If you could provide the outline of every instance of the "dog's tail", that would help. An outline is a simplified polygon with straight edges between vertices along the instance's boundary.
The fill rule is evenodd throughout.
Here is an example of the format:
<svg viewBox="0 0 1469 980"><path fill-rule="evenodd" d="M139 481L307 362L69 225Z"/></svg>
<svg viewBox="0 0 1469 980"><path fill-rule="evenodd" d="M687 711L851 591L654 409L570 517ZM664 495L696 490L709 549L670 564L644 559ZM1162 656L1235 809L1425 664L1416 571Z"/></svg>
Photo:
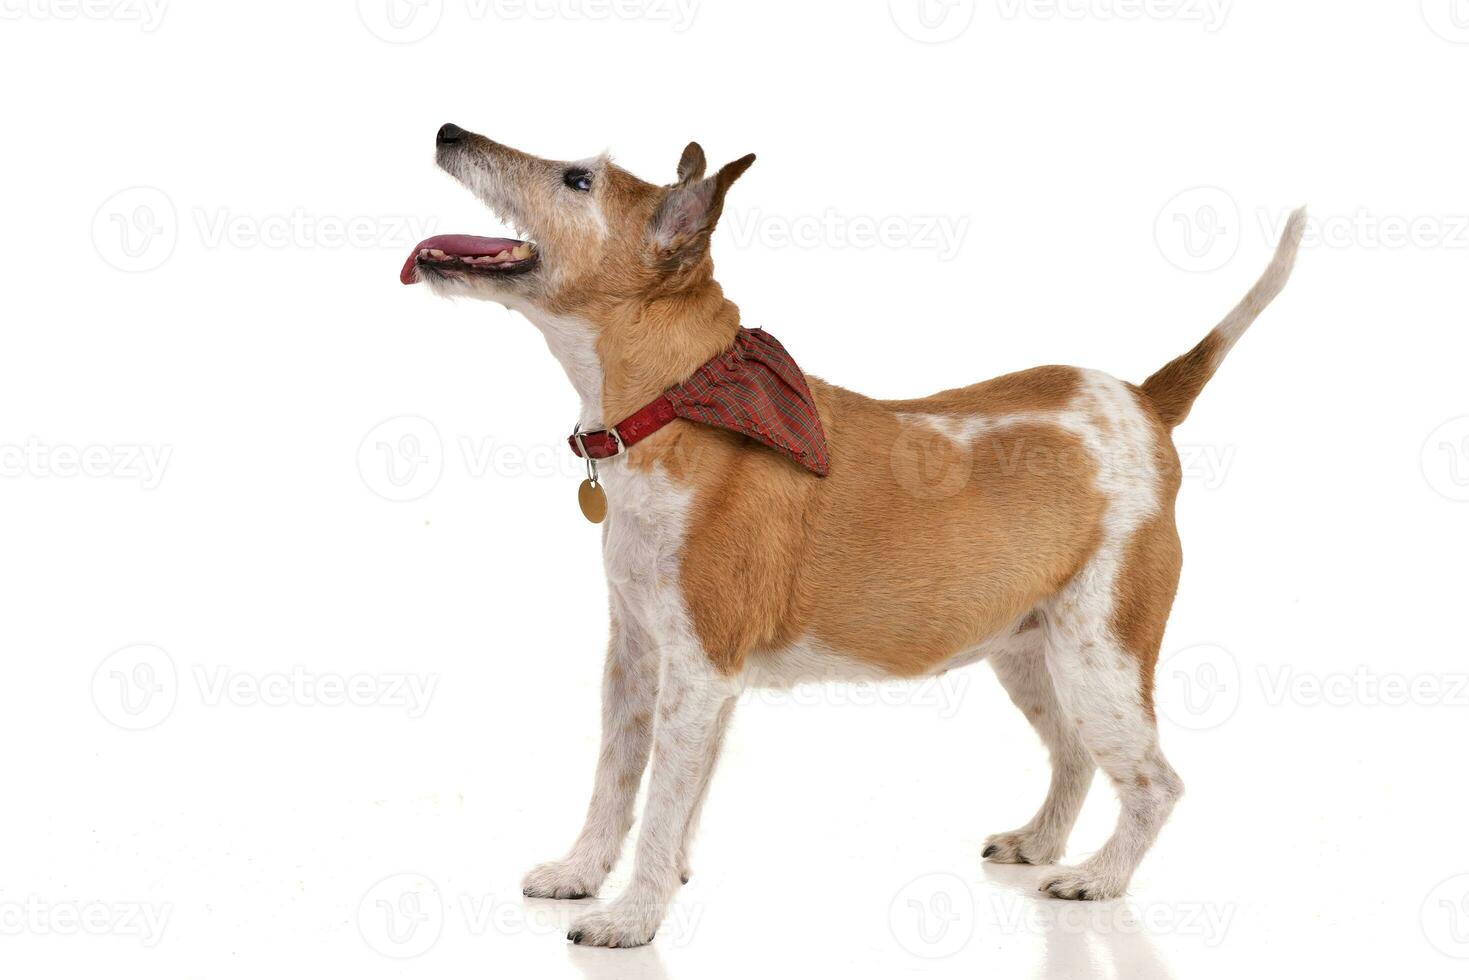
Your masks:
<svg viewBox="0 0 1469 980"><path fill-rule="evenodd" d="M1151 401L1163 422L1171 429L1186 418L1195 400L1229 351L1254 321L1282 290L1290 277L1306 225L1306 212L1303 207L1292 213L1270 265L1255 285L1238 305L1192 350L1170 362L1143 382L1142 389Z"/></svg>

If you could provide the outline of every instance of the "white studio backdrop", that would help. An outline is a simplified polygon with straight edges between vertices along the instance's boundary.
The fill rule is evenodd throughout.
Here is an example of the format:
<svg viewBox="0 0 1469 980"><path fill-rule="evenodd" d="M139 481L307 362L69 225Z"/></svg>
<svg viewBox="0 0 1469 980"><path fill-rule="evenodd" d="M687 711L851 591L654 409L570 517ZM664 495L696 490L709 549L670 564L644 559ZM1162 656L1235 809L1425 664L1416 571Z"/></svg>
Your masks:
<svg viewBox="0 0 1469 980"><path fill-rule="evenodd" d="M910 0L796 4L757 0L382 0L329 4L163 0L0 0L5 177L0 187L0 520L5 786L0 854L0 972L17 977L477 976L676 977L850 975L1207 977L1328 971L1334 976L1458 977L1469 959L1464 558L1469 542L1469 198L1465 192L1469 11L1460 0L1354 3L1248 0ZM437 300L396 280L410 246L433 232L497 233L502 226L432 163L434 130L449 120L544 156L574 159L607 149L634 173L665 182L691 138L717 163L756 151L713 241L718 276L750 325L770 328L810 372L875 396L914 396L1041 363L1079 363L1137 381L1194 343L1254 282L1291 207L1307 203L1314 218L1292 284L1240 345L1177 434L1187 473L1179 511L1187 565L1157 678L1164 743L1189 790L1123 902L1079 908L1033 896L1033 870L982 867L981 841L1028 818L1047 780L1043 750L983 665L924 685L748 697L713 789L691 883L653 946L635 952L572 949L563 937L573 904L521 900L520 874L570 845L591 783L605 619L599 538L573 504L581 469L563 448L576 400L533 327L498 307ZM1098 780L1071 852L1098 847L1116 814L1111 790Z"/></svg>

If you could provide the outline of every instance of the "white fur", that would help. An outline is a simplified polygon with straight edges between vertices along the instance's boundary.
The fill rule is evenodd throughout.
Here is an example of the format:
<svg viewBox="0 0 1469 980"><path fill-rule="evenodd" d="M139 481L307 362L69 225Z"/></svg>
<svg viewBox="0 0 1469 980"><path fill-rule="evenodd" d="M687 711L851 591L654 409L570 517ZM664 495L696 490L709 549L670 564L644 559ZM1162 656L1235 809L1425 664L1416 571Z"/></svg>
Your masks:
<svg viewBox="0 0 1469 980"><path fill-rule="evenodd" d="M552 354L562 366L582 402L578 421L584 429L603 428L602 415L603 372L596 348L596 332L593 326L581 318L547 313L532 303L508 297L504 302L509 308L521 313L540 330Z"/></svg>
<svg viewBox="0 0 1469 980"><path fill-rule="evenodd" d="M596 945L627 946L647 943L666 914L667 904L686 869L688 845L738 690L736 682L718 673L699 644L678 584L678 560L691 502L691 491L677 487L658 467L649 472L632 469L617 461L606 475L609 508L604 543L604 560L616 616L635 622L655 639L659 655L653 760L632 882L619 898L573 922L570 934L575 941Z"/></svg>

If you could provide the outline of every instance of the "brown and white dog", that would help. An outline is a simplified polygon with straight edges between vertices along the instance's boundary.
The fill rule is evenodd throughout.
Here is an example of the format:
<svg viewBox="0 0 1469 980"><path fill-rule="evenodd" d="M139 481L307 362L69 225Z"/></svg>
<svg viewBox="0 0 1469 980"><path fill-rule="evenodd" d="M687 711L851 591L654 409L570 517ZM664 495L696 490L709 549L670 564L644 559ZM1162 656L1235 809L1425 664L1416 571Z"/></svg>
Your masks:
<svg viewBox="0 0 1469 980"><path fill-rule="evenodd" d="M1153 711L1153 671L1180 572L1181 550L1172 512L1181 470L1170 436L1229 350L1286 283L1304 229L1304 213L1294 214L1268 270L1240 304L1198 345L1137 386L1091 370L1048 365L915 400L879 401L809 378L831 457L825 480L736 434L679 419L601 467L609 505L603 543L612 617L603 686L602 747L585 826L565 858L533 868L523 881L526 896L581 899L599 891L633 823L635 797L651 754L652 768L631 884L621 896L575 921L569 937L577 943L631 947L650 941L688 867L689 847L732 710L743 687L846 678L918 678L986 659L1049 748L1053 769L1049 794L1028 825L987 839L989 861L1051 865L1060 859L1097 766L1109 776L1122 803L1116 831L1094 857L1044 874L1041 889L1060 899L1103 899L1121 895L1183 789L1161 751ZM744 156L707 177L701 147L688 145L671 186L646 183L602 157L569 163L538 158L449 124L437 136L437 163L533 241L444 237L415 252L403 274L443 295L493 299L538 326L581 399L581 426L596 430L626 417L730 346L742 322L714 279L708 244L729 188L755 159Z"/></svg>

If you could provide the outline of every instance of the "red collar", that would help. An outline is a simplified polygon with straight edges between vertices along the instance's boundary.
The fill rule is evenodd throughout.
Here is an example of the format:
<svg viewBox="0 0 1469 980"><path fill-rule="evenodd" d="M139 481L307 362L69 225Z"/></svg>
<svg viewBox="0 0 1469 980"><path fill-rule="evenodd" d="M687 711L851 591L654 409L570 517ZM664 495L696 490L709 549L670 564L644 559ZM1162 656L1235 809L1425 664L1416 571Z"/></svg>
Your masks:
<svg viewBox="0 0 1469 980"><path fill-rule="evenodd" d="M678 417L737 432L781 453L819 476L827 476L829 464L827 445L817 409L803 373L779 341L761 329L740 329L733 346L704 364L686 381L670 389L609 429L577 432L568 439L574 454L595 460L616 457Z"/></svg>

